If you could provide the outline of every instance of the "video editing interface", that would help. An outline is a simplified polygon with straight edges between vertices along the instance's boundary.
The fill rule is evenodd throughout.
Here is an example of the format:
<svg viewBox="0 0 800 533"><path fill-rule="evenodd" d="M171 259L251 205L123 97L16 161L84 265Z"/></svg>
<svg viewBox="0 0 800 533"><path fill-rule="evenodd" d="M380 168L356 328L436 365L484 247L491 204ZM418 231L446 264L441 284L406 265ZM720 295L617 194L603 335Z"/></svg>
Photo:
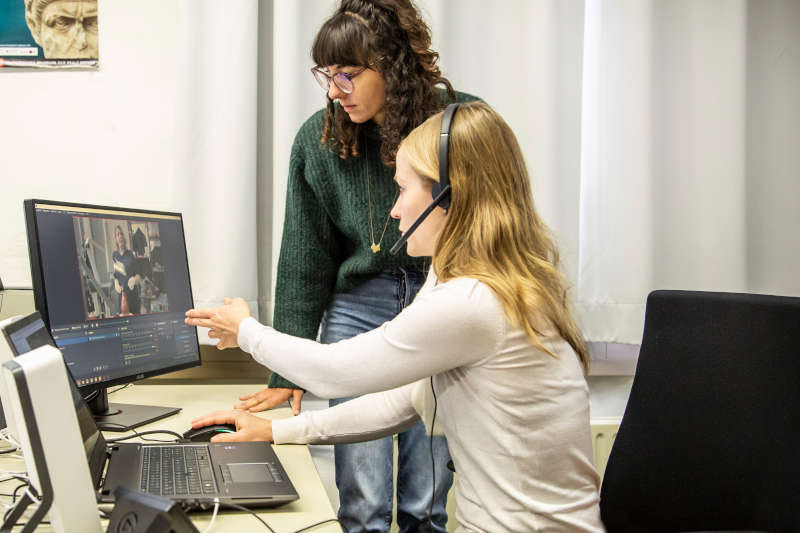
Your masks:
<svg viewBox="0 0 800 533"><path fill-rule="evenodd" d="M104 385L151 372L199 361L199 348L195 329L184 324L185 312L192 304L187 258L181 217L173 215L55 205L37 204L35 211L40 259L49 325L53 338L78 386Z"/></svg>

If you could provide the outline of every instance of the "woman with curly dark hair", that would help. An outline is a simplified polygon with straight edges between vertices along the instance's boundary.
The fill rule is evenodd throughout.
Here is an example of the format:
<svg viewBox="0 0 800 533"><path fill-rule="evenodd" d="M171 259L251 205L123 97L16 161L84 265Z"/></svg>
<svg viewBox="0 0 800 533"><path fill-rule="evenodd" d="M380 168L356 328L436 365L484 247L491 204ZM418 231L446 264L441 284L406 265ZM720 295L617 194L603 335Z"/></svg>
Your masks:
<svg viewBox="0 0 800 533"><path fill-rule="evenodd" d="M302 337L332 343L376 328L395 317L413 299L425 278L426 260L405 254L392 255L387 251L400 235L395 224L388 221L397 190L394 180L394 160L400 141L417 126L451 102L476 100L469 95L456 93L437 67L438 54L431 49L430 31L410 0L343 0L337 10L321 27L312 46L313 75L327 93L327 107L308 118L296 135L291 154L284 227L278 268L273 325L279 331ZM336 481L340 498L339 518L350 533L365 531L389 531L392 514L393 486L393 443L390 437L378 441L335 446ZM444 437L433 437L435 477L432 472L429 442L421 423L398 436L397 521L401 532L419 530L422 523L431 523L434 531L445 531L445 500L453 475L446 467L450 457ZM237 408L261 412L291 399L293 411L299 413L303 390L274 373L267 389L241 397ZM433 516L429 516L432 488L434 492ZM334 399L332 406L347 399Z"/></svg>

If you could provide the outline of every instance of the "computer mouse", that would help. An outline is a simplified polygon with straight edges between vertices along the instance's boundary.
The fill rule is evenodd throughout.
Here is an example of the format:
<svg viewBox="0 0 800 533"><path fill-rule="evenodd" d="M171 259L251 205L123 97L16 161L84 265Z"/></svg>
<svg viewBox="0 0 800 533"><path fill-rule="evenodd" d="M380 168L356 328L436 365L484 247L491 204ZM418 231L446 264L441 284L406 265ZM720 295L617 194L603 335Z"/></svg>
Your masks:
<svg viewBox="0 0 800 533"><path fill-rule="evenodd" d="M232 424L220 424L216 425L211 425L198 428L192 428L183 433L183 438L194 442L208 442L216 435L222 433L231 433L236 432L236 427Z"/></svg>

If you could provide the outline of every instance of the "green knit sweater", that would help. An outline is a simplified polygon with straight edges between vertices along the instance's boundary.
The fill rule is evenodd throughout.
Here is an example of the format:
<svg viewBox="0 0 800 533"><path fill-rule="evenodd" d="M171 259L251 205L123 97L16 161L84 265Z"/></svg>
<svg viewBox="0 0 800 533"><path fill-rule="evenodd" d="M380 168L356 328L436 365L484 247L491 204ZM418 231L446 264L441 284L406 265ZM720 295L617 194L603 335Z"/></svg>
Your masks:
<svg viewBox="0 0 800 533"><path fill-rule="evenodd" d="M423 258L412 258L403 251L393 256L388 251L400 236L397 221L388 218L397 190L393 181L394 169L382 164L380 154L381 139L378 126L370 120L361 129L358 157L341 159L330 145L320 143L326 114L324 109L312 115L301 127L295 138L290 158L284 226L278 265L273 325L276 330L300 337L315 339L324 312L335 293L346 292L388 268L399 266L419 270L423 269ZM269 382L269 387L300 388L273 372ZM369 213L371 199L375 243L380 240L380 252L372 253ZM478 99L465 93L457 93L457 102L473 101ZM386 229L381 241L384 225Z"/></svg>

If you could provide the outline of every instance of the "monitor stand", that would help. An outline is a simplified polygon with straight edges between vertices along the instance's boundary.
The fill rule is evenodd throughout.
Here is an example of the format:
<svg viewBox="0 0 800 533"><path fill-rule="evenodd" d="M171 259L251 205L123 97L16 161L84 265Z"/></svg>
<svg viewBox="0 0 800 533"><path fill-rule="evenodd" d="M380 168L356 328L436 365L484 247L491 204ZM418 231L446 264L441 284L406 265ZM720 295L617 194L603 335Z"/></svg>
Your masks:
<svg viewBox="0 0 800 533"><path fill-rule="evenodd" d="M96 397L87 402L98 426L104 431L123 432L178 413L182 408L118 403L109 403L107 389L103 388L99 390Z"/></svg>

